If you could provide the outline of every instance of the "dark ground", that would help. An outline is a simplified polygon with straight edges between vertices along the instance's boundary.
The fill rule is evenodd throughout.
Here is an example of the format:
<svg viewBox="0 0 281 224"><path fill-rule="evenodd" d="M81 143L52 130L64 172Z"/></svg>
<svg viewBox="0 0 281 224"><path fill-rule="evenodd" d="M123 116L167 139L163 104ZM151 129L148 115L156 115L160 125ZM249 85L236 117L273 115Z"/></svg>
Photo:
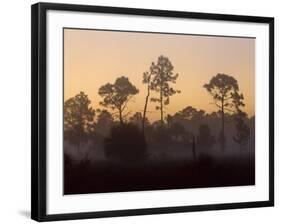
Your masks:
<svg viewBox="0 0 281 224"><path fill-rule="evenodd" d="M255 167L254 160L246 159L228 159L220 160L205 156L192 161L183 161L157 162L149 160L136 164L124 164L108 162L94 162L86 161L79 163L73 163L65 160L64 185L64 194L102 193L109 192L139 191L148 190L175 189L190 188L213 187L234 186L251 185L255 185Z"/></svg>

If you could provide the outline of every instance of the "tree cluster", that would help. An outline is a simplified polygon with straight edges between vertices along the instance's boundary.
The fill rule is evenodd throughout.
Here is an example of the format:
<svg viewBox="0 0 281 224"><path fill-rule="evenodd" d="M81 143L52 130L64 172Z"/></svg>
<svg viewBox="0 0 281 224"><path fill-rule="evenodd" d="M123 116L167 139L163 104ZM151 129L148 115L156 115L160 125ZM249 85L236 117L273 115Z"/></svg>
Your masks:
<svg viewBox="0 0 281 224"><path fill-rule="evenodd" d="M139 89L125 76L120 76L112 83L107 83L103 85L97 90L102 99L100 103L102 109L97 108L94 110L91 106L91 102L86 93L82 92L64 102L64 136L70 142L80 148L80 144L90 139L99 137L105 139L105 148L109 156L116 155L116 148L122 148L124 149L132 147L137 144L145 149L148 143L155 144L166 144L167 141L177 143L185 144L195 148L195 143L202 148L212 147L214 144L219 143L222 149L225 149L226 142L225 129L226 122L232 122L235 124L236 132L232 139L242 147L248 143L250 136L249 120L246 113L241 110L245 105L243 101L244 97L239 91L239 86L237 80L230 75L219 73L203 86L211 96L214 104L219 110L209 114L202 110L198 110L191 106L187 106L173 115L166 113L166 106L171 103L171 97L182 92L174 88L174 86L180 74L174 72L174 68L169 58L162 55L158 57L157 62L152 62L148 70L142 74L142 81L146 88L146 95L144 100L143 111L135 113L129 117L131 111L125 111L135 95L139 93ZM155 109L160 112L160 119L152 123L147 119L147 109L150 102L156 104ZM218 120L220 123L220 131L216 138L212 133L213 121L217 127ZM139 155L146 155L139 149ZM118 153L129 153L126 150ZM132 138L127 142L126 138Z"/></svg>

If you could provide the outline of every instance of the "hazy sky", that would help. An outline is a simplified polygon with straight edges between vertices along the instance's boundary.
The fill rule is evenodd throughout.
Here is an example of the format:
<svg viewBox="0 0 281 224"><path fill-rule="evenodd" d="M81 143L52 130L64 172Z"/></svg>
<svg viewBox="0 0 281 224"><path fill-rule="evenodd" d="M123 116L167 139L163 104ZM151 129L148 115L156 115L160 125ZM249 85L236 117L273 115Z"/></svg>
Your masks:
<svg viewBox="0 0 281 224"><path fill-rule="evenodd" d="M206 83L217 73L224 73L232 76L239 82L240 92L244 94L246 107L243 109L251 116L255 114L255 40L244 38L218 37L186 35L121 32L89 30L69 29L64 29L64 88L65 100L75 95L81 91L85 92L91 100L94 108L104 108L98 104L102 100L98 93L99 87L107 83L114 83L116 78L122 76L126 76L139 90L139 94L135 96L132 102L128 103L128 107L126 112L132 111L131 115L137 111L142 112L146 93L146 87L142 82L142 78L143 72L148 71L152 61L157 62L158 56L163 55L168 57L173 64L175 73L180 73L177 82L173 86L177 89L181 90L181 93L175 95L170 98L170 103L166 108L166 113L172 114L188 106L192 106L198 109L203 109L210 112L219 110L212 104L212 98L203 86ZM148 106L148 120L153 121L160 119L160 112L155 110L156 103L150 102Z"/></svg>

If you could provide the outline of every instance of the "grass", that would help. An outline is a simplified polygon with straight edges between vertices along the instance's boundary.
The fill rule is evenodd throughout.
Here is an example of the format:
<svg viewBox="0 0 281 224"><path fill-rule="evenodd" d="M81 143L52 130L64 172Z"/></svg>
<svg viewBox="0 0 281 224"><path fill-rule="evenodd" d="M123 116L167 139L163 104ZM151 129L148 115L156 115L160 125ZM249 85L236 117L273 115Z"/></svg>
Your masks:
<svg viewBox="0 0 281 224"><path fill-rule="evenodd" d="M85 161L78 163L71 163L65 161L64 192L66 194L100 193L115 192L153 190L191 188L214 187L255 185L255 166L254 161L248 158L232 159L217 159L207 156L202 156L194 160L154 160L150 159L141 161L133 164L113 161L105 161L95 162Z"/></svg>

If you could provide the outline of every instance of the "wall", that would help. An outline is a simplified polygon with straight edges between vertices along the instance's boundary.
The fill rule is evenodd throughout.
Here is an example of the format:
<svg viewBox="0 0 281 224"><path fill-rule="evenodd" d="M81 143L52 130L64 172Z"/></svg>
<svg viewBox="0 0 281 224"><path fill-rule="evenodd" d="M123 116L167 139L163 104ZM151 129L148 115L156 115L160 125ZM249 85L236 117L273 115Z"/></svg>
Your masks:
<svg viewBox="0 0 281 224"><path fill-rule="evenodd" d="M30 207L30 5L36 1L13 0L15 1L2 1L0 11L0 25L1 29L0 42L0 100L1 104L0 115L0 161L0 173L1 177L0 190L0 223L35 223L29 219ZM99 5L149 8L203 12L268 16L274 16L276 33L275 38L275 58L276 65L275 69L276 103L276 116L275 121L276 140L275 144L276 172L276 206L272 208L265 208L191 213L147 216L130 217L64 222L59 223L112 223L165 223L230 223L275 223L281 218L280 195L280 167L279 163L281 142L279 136L281 125L280 119L281 109L281 102L278 98L281 94L279 86L281 82L279 75L280 71L280 50L280 18L281 20L279 1L254 1L236 0L229 1L217 0L207 1L199 0L193 1L175 0L171 1L131 0L121 0L117 2L113 0L98 0L64 1L60 2Z"/></svg>

